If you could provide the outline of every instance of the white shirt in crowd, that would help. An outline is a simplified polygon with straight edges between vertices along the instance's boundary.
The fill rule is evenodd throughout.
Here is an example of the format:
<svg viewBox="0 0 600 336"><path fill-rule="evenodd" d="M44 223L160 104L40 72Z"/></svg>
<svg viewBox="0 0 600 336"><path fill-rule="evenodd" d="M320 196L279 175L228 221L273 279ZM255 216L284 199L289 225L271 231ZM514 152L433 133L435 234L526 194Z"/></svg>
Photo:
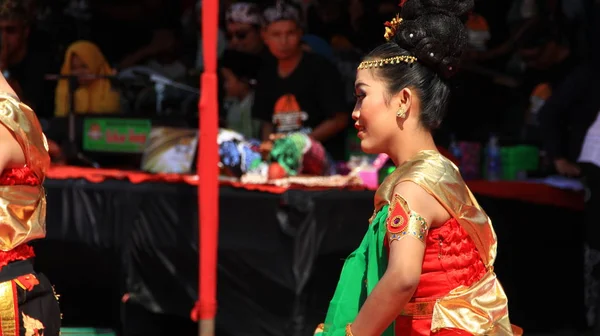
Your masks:
<svg viewBox="0 0 600 336"><path fill-rule="evenodd" d="M589 163L595 164L596 166L600 167L600 111L594 123L588 129L578 161L578 162Z"/></svg>

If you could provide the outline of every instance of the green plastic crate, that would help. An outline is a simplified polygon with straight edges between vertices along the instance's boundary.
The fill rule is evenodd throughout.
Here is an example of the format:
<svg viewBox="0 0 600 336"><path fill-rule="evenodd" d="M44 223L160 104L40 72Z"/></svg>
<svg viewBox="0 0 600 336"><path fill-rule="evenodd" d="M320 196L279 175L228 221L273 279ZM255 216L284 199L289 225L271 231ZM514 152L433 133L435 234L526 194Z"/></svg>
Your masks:
<svg viewBox="0 0 600 336"><path fill-rule="evenodd" d="M394 166L389 166L381 168L378 173L379 175L379 184L381 184L385 179L385 178L393 172L395 171L396 167Z"/></svg>
<svg viewBox="0 0 600 336"><path fill-rule="evenodd" d="M503 180L515 180L519 178L519 173L522 172L534 171L538 169L539 165L539 149L533 146L519 145L518 146L502 147L501 150L502 170Z"/></svg>

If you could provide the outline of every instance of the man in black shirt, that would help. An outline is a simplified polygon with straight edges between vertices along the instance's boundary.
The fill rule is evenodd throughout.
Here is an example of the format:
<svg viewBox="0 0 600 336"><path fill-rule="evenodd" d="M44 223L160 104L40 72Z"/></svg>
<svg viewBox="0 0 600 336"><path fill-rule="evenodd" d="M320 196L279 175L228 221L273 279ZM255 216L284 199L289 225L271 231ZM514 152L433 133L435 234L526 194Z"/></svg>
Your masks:
<svg viewBox="0 0 600 336"><path fill-rule="evenodd" d="M264 65L258 77L258 84L252 111L255 118L263 121L262 130L263 139L269 143L272 135L277 134L302 131L323 144L334 159L343 159L345 144L344 130L348 124L349 114L345 112L345 104L343 86L340 76L335 66L326 59L316 54L303 52L301 45L302 30L299 23L299 12L292 6L280 3L275 7L267 8L264 13L265 24L263 35L265 43L277 61Z"/></svg>

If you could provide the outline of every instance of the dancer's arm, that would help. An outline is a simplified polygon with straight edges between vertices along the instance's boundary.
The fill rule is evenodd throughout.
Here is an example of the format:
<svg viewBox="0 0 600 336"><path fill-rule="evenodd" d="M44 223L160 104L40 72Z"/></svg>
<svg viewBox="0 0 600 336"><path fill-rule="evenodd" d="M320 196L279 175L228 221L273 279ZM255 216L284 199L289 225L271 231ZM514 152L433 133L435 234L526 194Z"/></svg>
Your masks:
<svg viewBox="0 0 600 336"><path fill-rule="evenodd" d="M0 174L6 167L21 166L25 164L25 159L23 151L13 134L0 122L0 148L3 148L0 152ZM17 98L18 98L14 90L10 86L2 74L0 72L0 92L7 93Z"/></svg>
<svg viewBox="0 0 600 336"><path fill-rule="evenodd" d="M386 271L365 302L351 328L354 335L359 336L370 336L381 335L385 330L400 314L402 310L412 297L419 283L425 249L425 242L426 232L420 235L418 229L410 229L411 232L416 231L417 235L407 234L398 240L390 239L390 249L388 266ZM395 189L395 193L410 205L410 212L414 215L420 215L423 219L423 224L425 228L430 225L426 223L438 223L446 221L450 216L436 199L420 187L412 182L402 182ZM399 215L403 215L402 209L392 209L388 219L388 235L395 229L389 227ZM408 213L404 213L403 219L396 220L397 230L403 229L401 224L416 220Z"/></svg>

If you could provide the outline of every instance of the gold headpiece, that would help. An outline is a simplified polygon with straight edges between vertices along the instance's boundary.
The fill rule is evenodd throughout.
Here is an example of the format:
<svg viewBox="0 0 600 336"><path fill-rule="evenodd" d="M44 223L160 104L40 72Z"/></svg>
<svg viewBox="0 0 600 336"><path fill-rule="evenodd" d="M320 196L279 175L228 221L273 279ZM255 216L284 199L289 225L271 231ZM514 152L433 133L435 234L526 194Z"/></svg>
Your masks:
<svg viewBox="0 0 600 336"><path fill-rule="evenodd" d="M388 58L376 60L366 61L361 62L358 67L358 70L374 68L382 67L382 66L390 64L395 64L404 63L411 64L417 61L417 58L413 56L403 56L396 56ZM391 21L384 22L385 27L385 31L384 38L389 42L395 35L398 31L399 27L403 20L398 13ZM401 5L405 2L402 0Z"/></svg>
<svg viewBox="0 0 600 336"><path fill-rule="evenodd" d="M399 15L400 14L396 14L396 17L391 20L393 21L387 21L384 23L385 29L384 37L388 42L394 37L398 30L400 25L401 24L403 20Z"/></svg>
<svg viewBox="0 0 600 336"><path fill-rule="evenodd" d="M413 56L407 56L401 55L403 56L396 56L388 58L378 60L364 61L359 64L358 70L374 68L382 67L382 66L390 64L398 64L402 62L404 63L411 64L417 61L417 58Z"/></svg>

